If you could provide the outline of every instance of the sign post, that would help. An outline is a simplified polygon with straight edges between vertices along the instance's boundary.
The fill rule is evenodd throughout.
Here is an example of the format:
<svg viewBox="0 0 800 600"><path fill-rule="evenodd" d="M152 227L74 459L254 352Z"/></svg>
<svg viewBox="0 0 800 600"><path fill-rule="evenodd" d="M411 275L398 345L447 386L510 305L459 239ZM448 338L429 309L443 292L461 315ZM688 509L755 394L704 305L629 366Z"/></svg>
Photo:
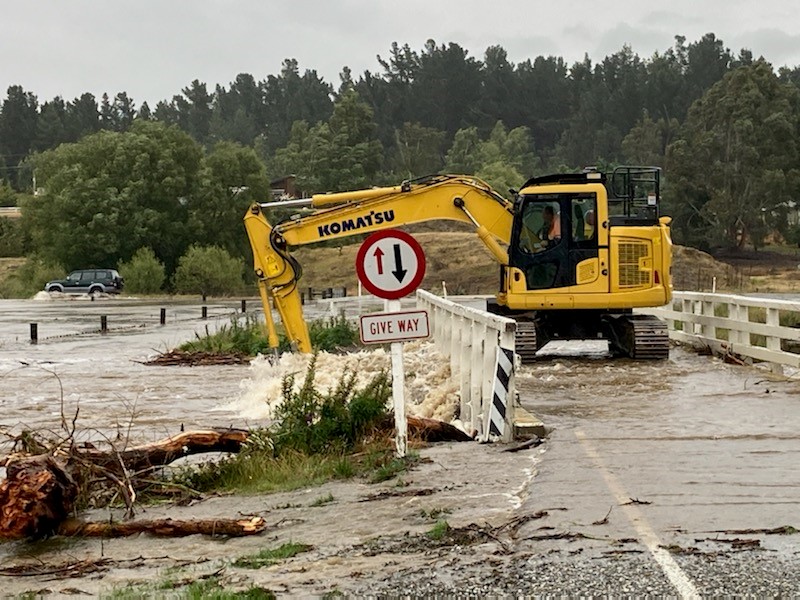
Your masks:
<svg viewBox="0 0 800 600"><path fill-rule="evenodd" d="M412 236L400 230L387 230L370 235L359 249L356 259L356 268L359 280L366 290L375 295L385 299L385 314L361 315L360 324L361 341L365 343L382 343L391 342L392 389L396 434L396 451L399 458L407 454L407 425L404 394L404 380L403 341L428 337L429 333L428 316L425 311L402 311L401 298L411 293L420 285L425 273L425 258L422 249Z"/></svg>
<svg viewBox="0 0 800 600"><path fill-rule="evenodd" d="M395 439L397 456L401 458L405 457L407 452L407 422L405 410L403 342L391 342L392 392L395 421ZM401 300L386 300L388 312L401 310Z"/></svg>

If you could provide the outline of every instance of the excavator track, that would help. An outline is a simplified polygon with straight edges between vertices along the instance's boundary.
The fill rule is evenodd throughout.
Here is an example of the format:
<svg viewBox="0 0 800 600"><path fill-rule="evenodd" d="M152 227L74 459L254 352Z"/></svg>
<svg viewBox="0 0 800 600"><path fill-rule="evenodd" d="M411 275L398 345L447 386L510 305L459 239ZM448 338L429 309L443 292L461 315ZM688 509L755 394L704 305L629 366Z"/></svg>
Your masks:
<svg viewBox="0 0 800 600"><path fill-rule="evenodd" d="M521 363L526 364L534 362L536 353L538 349L535 322L526 320L518 320L516 323L515 346L515 353L520 356Z"/></svg>
<svg viewBox="0 0 800 600"><path fill-rule="evenodd" d="M669 355L669 338L667 324L656 317L649 315L629 315L616 319L612 326L614 333L611 352L626 355L635 360L660 360L667 359Z"/></svg>

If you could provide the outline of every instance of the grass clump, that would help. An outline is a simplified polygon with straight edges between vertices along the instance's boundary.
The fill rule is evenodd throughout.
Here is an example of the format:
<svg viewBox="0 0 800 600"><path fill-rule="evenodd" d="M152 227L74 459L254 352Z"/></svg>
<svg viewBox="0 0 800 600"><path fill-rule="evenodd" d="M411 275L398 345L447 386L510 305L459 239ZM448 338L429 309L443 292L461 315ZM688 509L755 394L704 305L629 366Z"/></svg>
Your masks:
<svg viewBox="0 0 800 600"><path fill-rule="evenodd" d="M156 584L139 585L131 585L113 589L110 593L101 595L102 599L125 600L135 600L162 597L190 600L230 600L239 599L262 600L274 600L277 596L269 590L259 587L252 587L242 590L229 590L220 582L218 577L211 576L198 579L188 582L176 582L167 579ZM165 596L166 591L170 591L169 595Z"/></svg>
<svg viewBox="0 0 800 600"><path fill-rule="evenodd" d="M306 544L289 542L283 544L277 548L271 549L263 549L256 554L248 556L241 557L233 562L233 566L242 568L257 569L275 564L283 560L291 558L301 553L311 550L313 547Z"/></svg>
<svg viewBox="0 0 800 600"><path fill-rule="evenodd" d="M206 335L195 334L195 339L181 345L178 350L185 352L205 352L222 354L237 353L252 356L271 352L264 326L256 315L248 314L243 323L233 316L230 325L224 325L212 335L206 331ZM336 352L346 348L353 348L359 344L359 333L356 326L343 317L312 321L309 326L309 334L312 346L317 351ZM280 334L279 351L284 352L290 351L290 345L285 335Z"/></svg>
<svg viewBox="0 0 800 600"><path fill-rule="evenodd" d="M413 460L413 457L407 457L406 459L394 457L389 460L375 469L370 478L370 483L379 483L390 479L403 472L408 468L409 460Z"/></svg>
<svg viewBox="0 0 800 600"><path fill-rule="evenodd" d="M435 541L439 541L443 539L449 532L451 528L448 522L443 519L439 519L436 523L431 530L429 530L426 534L427 537Z"/></svg>
<svg viewBox="0 0 800 600"><path fill-rule="evenodd" d="M195 334L195 339L181 345L178 350L186 352L235 353L240 353L250 356L255 356L260 353L265 354L270 351L269 343L261 325L255 315L248 314L244 322L240 322L235 316L231 320L230 325L223 325L215 333L202 336Z"/></svg>
<svg viewBox="0 0 800 600"><path fill-rule="evenodd" d="M327 495L319 497L310 504L310 507L319 507L334 502L335 500L334 496L329 492Z"/></svg>
<svg viewBox="0 0 800 600"><path fill-rule="evenodd" d="M333 318L326 320L317 320L312 322L309 326L309 334L313 348L318 351L335 352L345 348L350 348L356 346L360 343L359 329L344 316L340 315L339 317Z"/></svg>

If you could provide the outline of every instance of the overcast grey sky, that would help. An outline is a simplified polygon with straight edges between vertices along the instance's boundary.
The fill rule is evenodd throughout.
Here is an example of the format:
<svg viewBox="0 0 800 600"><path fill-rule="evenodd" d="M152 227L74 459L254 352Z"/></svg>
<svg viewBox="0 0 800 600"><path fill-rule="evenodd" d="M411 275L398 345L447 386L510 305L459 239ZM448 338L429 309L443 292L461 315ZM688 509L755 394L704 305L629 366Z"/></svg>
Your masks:
<svg viewBox="0 0 800 600"><path fill-rule="evenodd" d="M430 37L438 43L457 42L479 59L489 45L499 44L507 50L512 63L542 55L563 56L571 63L587 54L596 61L628 44L643 58L670 47L677 33L691 42L712 31L736 54L744 46L778 66L800 64L800 18L797 4L789 0L609 0L605 2L582 0L133 0L0 0L0 91L3 98L9 85L19 85L36 94L41 102L59 95L69 101L87 90L97 96L126 91L138 107L145 99L153 108L157 101L170 98L194 79L207 83L210 91L217 83L226 86L241 72L251 73L258 81L278 72L286 57L297 58L301 72L310 67L337 87L343 64L351 68L356 78L365 70L381 71L375 55L387 56L393 40L419 51Z"/></svg>

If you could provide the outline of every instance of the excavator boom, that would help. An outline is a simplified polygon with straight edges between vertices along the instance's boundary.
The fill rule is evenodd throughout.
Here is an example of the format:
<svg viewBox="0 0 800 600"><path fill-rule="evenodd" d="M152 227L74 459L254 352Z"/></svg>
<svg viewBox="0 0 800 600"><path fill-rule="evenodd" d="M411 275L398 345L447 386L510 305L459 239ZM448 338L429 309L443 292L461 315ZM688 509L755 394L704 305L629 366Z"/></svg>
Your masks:
<svg viewBox="0 0 800 600"><path fill-rule="evenodd" d="M318 194L307 200L252 205L244 219L253 252L254 262L271 347L278 348L278 336L271 314L271 304L277 310L290 343L302 352L312 352L297 282L302 273L301 267L288 251L291 247L347 237L430 220L454 220L474 225L480 240L499 264L508 265L508 254L502 244L509 244L514 214L512 203L498 194L479 178L457 175L437 175L394 186L330 194ZM296 205L305 204L313 211L305 216L273 225L266 219L265 210Z"/></svg>

